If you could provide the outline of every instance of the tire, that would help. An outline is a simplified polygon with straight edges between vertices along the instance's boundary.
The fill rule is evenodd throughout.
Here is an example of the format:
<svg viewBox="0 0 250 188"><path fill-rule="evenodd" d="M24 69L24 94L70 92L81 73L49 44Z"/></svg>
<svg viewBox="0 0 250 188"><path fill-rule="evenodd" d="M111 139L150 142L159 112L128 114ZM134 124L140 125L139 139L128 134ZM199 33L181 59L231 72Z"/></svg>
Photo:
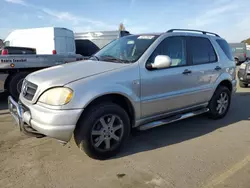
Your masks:
<svg viewBox="0 0 250 188"><path fill-rule="evenodd" d="M227 87L223 86L219 86L216 90L212 98L209 103L208 107L209 109L209 113L208 111L209 118L214 119L220 119L224 117L227 113L230 107L231 101L231 93ZM225 105L222 111L220 111L219 105L218 101L221 100L222 96L224 96L224 93L227 97L227 106L225 102Z"/></svg>
<svg viewBox="0 0 250 188"><path fill-rule="evenodd" d="M248 84L244 83L240 81L239 84L239 85L241 88L245 88L248 87Z"/></svg>
<svg viewBox="0 0 250 188"><path fill-rule="evenodd" d="M115 104L111 103L101 103L90 108L80 119L77 124L74 134L75 141L78 147L83 150L90 157L94 159L104 160L113 157L118 154L120 150L129 136L131 127L129 117L125 110L119 106ZM115 116L113 125L118 125L116 126L110 126L110 129L108 129L108 122L112 120ZM116 136L120 138L118 141L113 138L112 134ZM119 124L123 128L117 129ZM110 143L110 147L108 150L108 144L106 141ZM102 125L103 121L105 121L105 126ZM101 124L101 119L103 120ZM106 131L106 133L103 132Z"/></svg>
<svg viewBox="0 0 250 188"><path fill-rule="evenodd" d="M24 79L29 73L25 72L21 72L16 74L11 77L8 85L8 90L11 96L16 100L18 100L21 90L22 83Z"/></svg>

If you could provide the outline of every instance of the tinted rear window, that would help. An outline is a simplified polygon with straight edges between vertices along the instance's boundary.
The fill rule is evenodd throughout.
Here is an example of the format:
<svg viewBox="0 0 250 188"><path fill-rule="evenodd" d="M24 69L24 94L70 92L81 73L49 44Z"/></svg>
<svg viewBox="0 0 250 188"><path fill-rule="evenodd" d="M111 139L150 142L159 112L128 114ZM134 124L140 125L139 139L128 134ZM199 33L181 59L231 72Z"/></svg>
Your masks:
<svg viewBox="0 0 250 188"><path fill-rule="evenodd" d="M234 59L233 60L232 50L229 45L226 41L221 39L218 39L216 40L219 45L224 52L225 54L228 58L229 59L233 61Z"/></svg>
<svg viewBox="0 0 250 188"><path fill-rule="evenodd" d="M201 37L190 37L189 45L192 59L193 64L197 64L212 63L217 61L217 56L213 47L209 39Z"/></svg>

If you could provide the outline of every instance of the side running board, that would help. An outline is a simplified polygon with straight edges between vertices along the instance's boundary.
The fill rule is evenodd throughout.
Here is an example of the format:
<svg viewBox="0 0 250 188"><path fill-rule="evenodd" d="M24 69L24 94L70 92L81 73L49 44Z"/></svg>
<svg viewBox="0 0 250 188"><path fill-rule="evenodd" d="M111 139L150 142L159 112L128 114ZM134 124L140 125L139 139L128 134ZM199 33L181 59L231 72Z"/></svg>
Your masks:
<svg viewBox="0 0 250 188"><path fill-rule="evenodd" d="M195 116L208 112L210 110L207 108L203 108L205 109L202 109L195 111L184 114L180 114L175 116L172 116L168 118L152 122L139 126L138 129L141 130L141 131L150 129L156 127L164 125L178 121Z"/></svg>

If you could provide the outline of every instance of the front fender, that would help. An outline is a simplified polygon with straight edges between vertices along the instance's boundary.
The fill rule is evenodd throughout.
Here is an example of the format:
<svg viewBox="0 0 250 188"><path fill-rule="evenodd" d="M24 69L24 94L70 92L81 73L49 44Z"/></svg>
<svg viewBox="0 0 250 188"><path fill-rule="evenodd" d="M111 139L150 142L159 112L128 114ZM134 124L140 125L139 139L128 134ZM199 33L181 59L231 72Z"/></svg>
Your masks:
<svg viewBox="0 0 250 188"><path fill-rule="evenodd" d="M118 94L128 99L132 105L134 109L136 119L140 117L140 111L141 113L140 105L139 88L140 90L139 85L131 84L132 85L112 84L103 84L101 87L98 83L99 86L93 88L93 85L86 84L83 88L78 88L74 94L73 101L70 102L67 106L67 108L74 109L82 108L82 109L87 107L91 102L100 97L111 94Z"/></svg>

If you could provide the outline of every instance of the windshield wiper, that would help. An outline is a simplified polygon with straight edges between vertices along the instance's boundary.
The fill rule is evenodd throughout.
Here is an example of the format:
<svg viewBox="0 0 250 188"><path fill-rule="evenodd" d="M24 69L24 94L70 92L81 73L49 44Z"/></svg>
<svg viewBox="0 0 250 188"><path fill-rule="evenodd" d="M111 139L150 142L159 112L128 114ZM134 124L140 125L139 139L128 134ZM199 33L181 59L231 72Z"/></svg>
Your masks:
<svg viewBox="0 0 250 188"><path fill-rule="evenodd" d="M117 61L121 63L132 63L132 61L120 59L110 55L106 55L99 57L103 60L116 61Z"/></svg>
<svg viewBox="0 0 250 188"><path fill-rule="evenodd" d="M99 58L97 56L93 55L92 56L91 55L89 59L94 58L98 61L99 61Z"/></svg>

